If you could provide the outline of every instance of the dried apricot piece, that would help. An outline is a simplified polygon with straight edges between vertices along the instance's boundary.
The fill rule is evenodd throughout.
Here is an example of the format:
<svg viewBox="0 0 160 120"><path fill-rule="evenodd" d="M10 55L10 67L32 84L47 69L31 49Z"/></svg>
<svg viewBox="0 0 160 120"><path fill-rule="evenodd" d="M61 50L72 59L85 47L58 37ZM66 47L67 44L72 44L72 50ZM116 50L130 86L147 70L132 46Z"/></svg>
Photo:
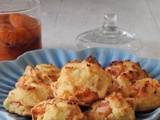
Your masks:
<svg viewBox="0 0 160 120"><path fill-rule="evenodd" d="M6 42L12 45L16 45L17 46L22 45L26 45L30 44L30 43L32 40L30 33L24 28L20 27L22 28L16 28L11 31L13 32L9 32L7 36Z"/></svg>
<svg viewBox="0 0 160 120"><path fill-rule="evenodd" d="M6 40L9 32L12 31L13 28L12 28L11 24L7 23L0 23L0 41L3 41L1 42L6 43L7 40Z"/></svg>
<svg viewBox="0 0 160 120"><path fill-rule="evenodd" d="M9 14L0 14L0 23L4 23L9 22Z"/></svg>
<svg viewBox="0 0 160 120"><path fill-rule="evenodd" d="M0 41L5 42L7 37L7 35L10 29L4 28L0 28Z"/></svg>
<svg viewBox="0 0 160 120"><path fill-rule="evenodd" d="M11 47L15 46L22 47L22 49L31 44L32 40L32 38L29 32L24 28L16 28L11 30L9 29L4 28L0 28L0 40L4 42L9 46Z"/></svg>
<svg viewBox="0 0 160 120"><path fill-rule="evenodd" d="M15 59L20 55L29 50L31 50L31 48L35 49L40 48L39 47L37 42L35 47L34 44L35 39L32 38L30 34L26 29L22 28L9 29L5 28L0 28L0 61L7 60L11 60ZM36 47L37 45L37 48Z"/></svg>
<svg viewBox="0 0 160 120"><path fill-rule="evenodd" d="M41 25L38 25L38 26L34 28L29 30L29 31L31 34L33 38L41 38Z"/></svg>
<svg viewBox="0 0 160 120"><path fill-rule="evenodd" d="M8 48L5 43L2 41L0 41L0 61L7 60L11 60L15 58L16 57L11 56L11 52L9 51L11 51L9 46Z"/></svg>
<svg viewBox="0 0 160 120"><path fill-rule="evenodd" d="M9 19L9 20L13 27L18 28L19 27L23 27L27 29L31 29L39 25L39 24L38 20L34 18L29 16L30 15L21 14L15 13L17 14L10 14Z"/></svg>
<svg viewBox="0 0 160 120"><path fill-rule="evenodd" d="M12 25L8 23L0 23L0 28L3 29L3 28L6 29L4 28L9 29L13 29Z"/></svg>

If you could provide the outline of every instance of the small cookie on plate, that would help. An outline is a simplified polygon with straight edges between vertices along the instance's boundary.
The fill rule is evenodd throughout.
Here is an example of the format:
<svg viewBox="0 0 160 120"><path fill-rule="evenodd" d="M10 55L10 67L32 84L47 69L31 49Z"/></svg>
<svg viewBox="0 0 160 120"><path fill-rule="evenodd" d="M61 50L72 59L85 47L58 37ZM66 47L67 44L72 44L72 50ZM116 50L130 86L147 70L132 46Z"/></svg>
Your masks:
<svg viewBox="0 0 160 120"><path fill-rule="evenodd" d="M51 85L50 84L58 79L60 71L57 67L51 64L37 64L35 68L32 66L28 65L25 70L25 71L22 76L21 76L16 84L16 87L26 85L30 85L30 83L43 83L47 85Z"/></svg>
<svg viewBox="0 0 160 120"><path fill-rule="evenodd" d="M121 93L118 93L114 92L112 93L108 96L106 96L103 100L99 100L99 101L93 103L91 107L91 109L90 109L84 113L85 119L86 120L135 120L135 113L133 108L132 108L134 104L134 99L130 99L129 103L128 100L123 97ZM133 104L130 104L131 103Z"/></svg>
<svg viewBox="0 0 160 120"><path fill-rule="evenodd" d="M57 99L55 98L53 99L52 99L41 102L34 107L31 111L32 111L32 120L83 120L84 115L83 114L77 103L74 103L76 102L61 99Z"/></svg>
<svg viewBox="0 0 160 120"><path fill-rule="evenodd" d="M148 76L147 72L143 69L142 68L138 62L133 62L129 60L126 60L122 61L114 61L110 63L108 67L104 68L106 69L104 70L112 76L113 86L114 84L113 91L114 91L120 88L121 88L121 89L125 94L129 94L126 92L128 92L128 88L129 88L132 82L134 82L134 80L138 80L143 78L147 78Z"/></svg>
<svg viewBox="0 0 160 120"><path fill-rule="evenodd" d="M79 105L83 105L87 106L91 104L95 101L100 98L103 98L108 91L109 93L110 88L112 84L110 75L105 72L101 65L97 62L95 58L90 56L82 61L83 62L77 61L79 60L72 61L63 66L61 70L60 76L57 80L57 81L51 84L51 88L52 88L54 96L57 98L61 98L78 102Z"/></svg>
<svg viewBox="0 0 160 120"><path fill-rule="evenodd" d="M138 75L137 73L137 76L132 76L135 77L135 79L139 79L148 77L148 76L147 72L143 69L142 68L139 63L140 62L133 62L129 60L125 60L123 61L112 61L109 65L105 70L107 71L113 76L117 78L121 73L128 71L137 71Z"/></svg>
<svg viewBox="0 0 160 120"><path fill-rule="evenodd" d="M4 100L3 105L6 110L11 113L15 113L20 115L23 116L31 116L31 108L32 108L37 104L42 101L50 98L51 91L49 87L43 84L40 85L35 85L35 87L31 86L33 87L18 87L10 91L7 98Z"/></svg>
<svg viewBox="0 0 160 120"><path fill-rule="evenodd" d="M160 107L160 82L158 80L150 78L144 78L146 79L142 79L134 82L130 88L130 92L129 97L131 97L135 99L136 105L136 111L149 111L157 108Z"/></svg>
<svg viewBox="0 0 160 120"><path fill-rule="evenodd" d="M59 71L61 71L54 66L50 64L40 64L35 67L35 68L31 66L27 66L25 71L16 84L16 88L10 91L6 99L4 100L3 105L6 110L12 113L16 113L22 116L31 116L31 108L32 108L41 101L46 100L54 97L53 96L50 86L50 84L55 81L56 81L59 76Z"/></svg>

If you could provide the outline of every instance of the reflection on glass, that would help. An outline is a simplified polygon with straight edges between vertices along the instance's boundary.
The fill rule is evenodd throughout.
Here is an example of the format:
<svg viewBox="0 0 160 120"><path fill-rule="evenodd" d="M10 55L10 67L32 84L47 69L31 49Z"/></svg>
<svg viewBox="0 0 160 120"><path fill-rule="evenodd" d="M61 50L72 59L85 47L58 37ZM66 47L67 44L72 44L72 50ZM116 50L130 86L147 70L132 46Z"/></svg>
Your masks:
<svg viewBox="0 0 160 120"><path fill-rule="evenodd" d="M134 53L137 54L140 49L142 46L140 39L134 34L128 32L120 29L118 27L118 21L117 23L118 18L116 14L107 14L105 15L104 16L104 22L102 26L102 27L94 29L95 30L88 31L79 35L76 40L77 47L80 49L94 47L100 47L117 48L124 49Z"/></svg>

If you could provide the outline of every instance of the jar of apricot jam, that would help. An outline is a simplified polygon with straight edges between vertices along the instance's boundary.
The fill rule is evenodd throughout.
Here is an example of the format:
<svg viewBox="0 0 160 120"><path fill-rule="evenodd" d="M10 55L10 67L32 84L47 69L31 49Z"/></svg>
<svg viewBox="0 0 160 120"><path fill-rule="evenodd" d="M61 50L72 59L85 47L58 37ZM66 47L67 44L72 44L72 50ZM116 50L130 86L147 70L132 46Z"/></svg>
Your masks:
<svg viewBox="0 0 160 120"><path fill-rule="evenodd" d="M42 48L41 35L41 31L40 12L40 4L38 0L5 0L1 2L0 3L0 61L9 60L13 60L25 52Z"/></svg>

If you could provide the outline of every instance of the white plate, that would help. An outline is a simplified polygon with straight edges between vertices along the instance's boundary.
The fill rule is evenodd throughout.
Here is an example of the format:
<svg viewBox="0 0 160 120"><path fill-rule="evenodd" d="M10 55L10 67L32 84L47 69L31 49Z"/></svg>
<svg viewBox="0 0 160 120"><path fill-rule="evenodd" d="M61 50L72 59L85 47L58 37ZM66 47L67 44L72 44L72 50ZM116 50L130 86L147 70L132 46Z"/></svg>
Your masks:
<svg viewBox="0 0 160 120"><path fill-rule="evenodd" d="M11 114L7 112L6 111L3 107L3 102L4 100L7 96L9 91L14 88L16 82L18 78L22 75L24 71L26 66L29 65L35 66L38 64L43 63L47 63L47 64L51 63L55 65L60 69L63 65L72 60L82 60L89 56L91 56L95 57L100 64L104 67L107 67L110 62L116 60L128 60L128 59L134 62L140 62L141 66L147 71L150 77L156 78L160 80L160 60L156 59L149 59L145 58L141 59L138 58L134 55L126 51L117 49L105 48L94 48L86 49L79 51L74 51L63 49L58 49L55 48L51 49L46 49L31 51L26 53L21 56L16 60L12 61L1 62L0 65L0 120L31 120L31 118L21 117L15 114ZM136 114L136 116L137 120L143 120L141 119L152 120L156 120L160 119L160 108L159 108L151 112L140 114Z"/></svg>

